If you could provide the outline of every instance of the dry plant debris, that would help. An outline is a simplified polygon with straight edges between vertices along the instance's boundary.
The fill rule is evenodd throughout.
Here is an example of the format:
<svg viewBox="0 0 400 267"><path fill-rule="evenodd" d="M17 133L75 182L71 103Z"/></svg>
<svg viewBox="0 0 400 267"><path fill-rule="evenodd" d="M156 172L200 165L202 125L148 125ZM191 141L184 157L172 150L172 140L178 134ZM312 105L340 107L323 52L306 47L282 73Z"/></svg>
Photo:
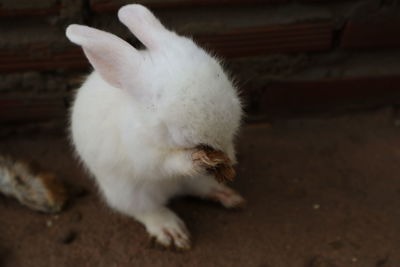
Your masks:
<svg viewBox="0 0 400 267"><path fill-rule="evenodd" d="M52 173L42 171L38 165L22 161L15 160L10 157L0 155L0 192L8 196L16 198L20 203L32 209L48 213L53 213L61 211L67 199L66 189L59 179Z"/></svg>

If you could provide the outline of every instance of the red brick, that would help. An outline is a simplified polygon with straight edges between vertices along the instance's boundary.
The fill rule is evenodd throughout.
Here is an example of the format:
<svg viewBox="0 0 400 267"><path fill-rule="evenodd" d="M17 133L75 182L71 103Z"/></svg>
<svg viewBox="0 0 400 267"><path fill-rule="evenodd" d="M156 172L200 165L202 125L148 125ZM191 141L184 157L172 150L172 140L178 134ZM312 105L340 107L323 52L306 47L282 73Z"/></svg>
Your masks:
<svg viewBox="0 0 400 267"><path fill-rule="evenodd" d="M310 24L279 26L273 26L243 29L224 34L202 35L195 36L196 40L218 54L225 57L239 57L279 52L321 51L329 49L331 46L332 32L330 23L318 23L314 24ZM39 71L48 70L52 70L56 68L73 69L84 69L88 67L88 63L79 47L73 46L69 47L57 52L52 51L50 45L45 43L37 43L19 49L18 51L12 50L0 50L0 72L9 72L33 70Z"/></svg>
<svg viewBox="0 0 400 267"><path fill-rule="evenodd" d="M332 45L332 24L329 22L320 22L322 23L270 26L242 29L223 34L198 35L194 37L198 42L205 45L220 55L228 57L236 57L260 55L264 54L280 52L292 52L315 51L321 51L330 49Z"/></svg>
<svg viewBox="0 0 400 267"><path fill-rule="evenodd" d="M326 3L326 0L179 0L171 1L154 0L150 1L136 1L137 4L142 2L147 6L153 8L169 8L192 7L216 7L220 6L224 7L231 6L242 6L257 5L264 4L262 5L281 4L293 2L300 2L311 3L315 2L319 3L324 2ZM100 13L107 12L112 12L116 10L123 5L133 3L129 0L90 0L90 4L91 8L94 12ZM350 1L348 0L333 0L336 2ZM332 0L328 2L333 2Z"/></svg>
<svg viewBox="0 0 400 267"><path fill-rule="evenodd" d="M0 17L7 17L26 16L31 16L50 15L54 15L59 14L60 8L58 7L52 7L54 8L44 9L10 9L0 8Z"/></svg>
<svg viewBox="0 0 400 267"><path fill-rule="evenodd" d="M62 97L31 98L13 97L2 97L0 100L0 123L13 122L29 122L44 121L52 119L61 119L65 117L67 113L67 109L64 104Z"/></svg>
<svg viewBox="0 0 400 267"><path fill-rule="evenodd" d="M50 49L48 44L35 44L28 47L15 51L0 51L0 72L9 72L33 70L38 71L51 70L59 68L66 69L84 69L88 67L87 61L79 47L71 47L59 52L52 52Z"/></svg>
<svg viewBox="0 0 400 267"><path fill-rule="evenodd" d="M342 78L340 79L330 79L315 81L274 82L266 85L264 92L258 104L262 113L277 112L313 111L334 109L343 105L362 106L369 106L379 104L389 104L400 103L400 75L395 76L371 77Z"/></svg>
<svg viewBox="0 0 400 267"><path fill-rule="evenodd" d="M287 3L292 0L185 0L167 1L155 0L153 1L145 1L145 5L152 8L168 8L191 7L198 7L207 6L211 7L222 6L236 6L243 5L266 4L276 4ZM133 3L128 0L112 1L114 0L90 0L90 4L91 8L94 12L100 13L107 12L112 12L116 10L123 5ZM136 1L139 3L141 1Z"/></svg>
<svg viewBox="0 0 400 267"><path fill-rule="evenodd" d="M356 48L381 48L400 47L400 17L393 17L391 18L382 18L378 20L350 20L347 24L343 32L340 46L343 48L355 49Z"/></svg>

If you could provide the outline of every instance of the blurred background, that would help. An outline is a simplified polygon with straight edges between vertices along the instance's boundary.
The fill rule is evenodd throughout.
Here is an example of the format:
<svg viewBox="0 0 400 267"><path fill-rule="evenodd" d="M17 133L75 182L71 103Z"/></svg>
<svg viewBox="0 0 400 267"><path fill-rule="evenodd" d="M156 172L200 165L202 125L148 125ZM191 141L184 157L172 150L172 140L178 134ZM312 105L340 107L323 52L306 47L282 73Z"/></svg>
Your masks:
<svg viewBox="0 0 400 267"><path fill-rule="evenodd" d="M164 1L136 1L148 5L164 23L181 34L192 36L196 41L224 58L227 68L237 80L245 98L249 121L269 120L278 117L314 112L334 112L374 107L378 105L399 103L400 94L400 8L397 0L374 0L370 1L338 0L173 0ZM60 122L65 119L73 90L79 86L83 76L91 70L80 48L68 42L64 33L66 26L71 23L82 23L115 33L138 46L138 41L117 21L116 12L121 5L132 2L125 0L0 0L0 124L28 123Z"/></svg>

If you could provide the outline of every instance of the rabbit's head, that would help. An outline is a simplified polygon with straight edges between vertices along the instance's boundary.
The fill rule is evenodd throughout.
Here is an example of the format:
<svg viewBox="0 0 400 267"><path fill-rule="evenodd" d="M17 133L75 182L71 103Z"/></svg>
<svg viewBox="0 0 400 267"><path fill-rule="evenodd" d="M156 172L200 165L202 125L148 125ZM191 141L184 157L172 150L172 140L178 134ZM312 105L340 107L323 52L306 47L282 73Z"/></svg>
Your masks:
<svg viewBox="0 0 400 267"><path fill-rule="evenodd" d="M180 36L173 32L166 29L154 15L144 6L134 4L122 7L117 14L120 20L147 48L139 51L123 40L109 33L85 26L77 25L70 25L67 29L67 37L73 42L81 46L89 60L95 69L107 83L119 90L124 90L131 96L134 103L146 110L146 114L159 123L165 130L165 134L171 147L180 148L194 147L203 144L225 152L234 161L233 139L239 127L242 113L241 104L236 90L217 60L195 44L191 39Z"/></svg>

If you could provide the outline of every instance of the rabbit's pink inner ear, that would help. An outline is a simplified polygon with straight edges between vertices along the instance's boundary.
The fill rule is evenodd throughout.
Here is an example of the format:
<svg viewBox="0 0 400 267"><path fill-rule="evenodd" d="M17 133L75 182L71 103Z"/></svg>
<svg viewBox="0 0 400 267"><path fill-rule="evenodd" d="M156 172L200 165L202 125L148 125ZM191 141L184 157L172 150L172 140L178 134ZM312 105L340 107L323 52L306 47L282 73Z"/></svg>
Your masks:
<svg viewBox="0 0 400 267"><path fill-rule="evenodd" d="M72 25L67 28L67 37L73 42L81 46L90 62L96 71L100 74L103 79L111 85L118 88L123 88L128 81L126 79L130 76L126 74L133 69L132 65L134 62L139 63L141 57L137 51L125 41L114 35L109 33L85 26L77 25Z"/></svg>
<svg viewBox="0 0 400 267"><path fill-rule="evenodd" d="M121 88L122 90L124 84L122 71L121 69L120 62L116 61L111 57L106 55L101 55L101 53L91 52L91 50L83 48L84 52L89 61L94 68L106 82L113 86L117 88Z"/></svg>
<svg viewBox="0 0 400 267"><path fill-rule="evenodd" d="M162 46L165 34L169 32L154 15L152 12L145 7L141 5L135 4L127 5L119 9L118 14L119 19L148 49L156 49Z"/></svg>

